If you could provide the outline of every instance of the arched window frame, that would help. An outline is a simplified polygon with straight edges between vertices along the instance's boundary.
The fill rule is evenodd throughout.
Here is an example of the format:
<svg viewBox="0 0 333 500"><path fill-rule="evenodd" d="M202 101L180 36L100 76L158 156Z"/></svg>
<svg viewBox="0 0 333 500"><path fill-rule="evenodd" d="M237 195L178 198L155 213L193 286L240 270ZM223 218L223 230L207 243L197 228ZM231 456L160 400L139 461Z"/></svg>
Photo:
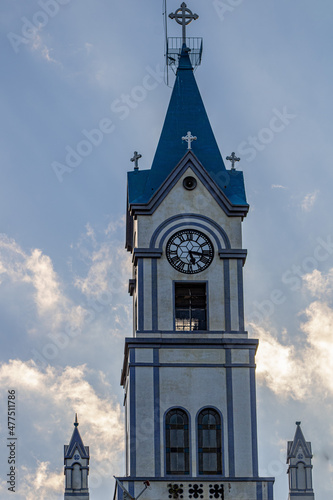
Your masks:
<svg viewBox="0 0 333 500"><path fill-rule="evenodd" d="M191 454L190 445L191 440L190 438L191 434L190 429L190 416L188 412L184 408L180 407L174 407L167 410L164 420L165 422L164 428L165 430L165 473L168 475L190 475L191 469L191 463L190 458ZM171 470L171 461L170 436L170 432L169 423L171 416L175 414L176 412L180 412L185 418L184 441L185 446L183 447L184 459L184 463L185 465L184 470Z"/></svg>
<svg viewBox="0 0 333 500"><path fill-rule="evenodd" d="M197 463L198 475L217 475L219 476L224 475L224 466L223 443L223 418L221 412L217 408L213 407L202 407L197 414L196 422L197 434ZM215 447L216 459L217 467L215 471L205 471L203 467L202 437L201 418L208 412L206 411L212 412L217 419L217 446Z"/></svg>
<svg viewBox="0 0 333 500"><path fill-rule="evenodd" d="M296 467L296 489L302 491L306 490L308 489L307 470L307 466L305 462L301 460L297 462ZM302 464L304 472L304 474L305 488L301 488L299 482L300 478L299 473L300 475L299 468L300 464Z"/></svg>
<svg viewBox="0 0 333 500"><path fill-rule="evenodd" d="M71 488L76 491L82 488L82 464L78 462L74 462L72 465L71 470ZM74 477L75 473L73 472L76 470L78 470L80 474L79 476L80 478L80 487L76 489L76 485L74 483ZM75 467L78 466L78 468Z"/></svg>

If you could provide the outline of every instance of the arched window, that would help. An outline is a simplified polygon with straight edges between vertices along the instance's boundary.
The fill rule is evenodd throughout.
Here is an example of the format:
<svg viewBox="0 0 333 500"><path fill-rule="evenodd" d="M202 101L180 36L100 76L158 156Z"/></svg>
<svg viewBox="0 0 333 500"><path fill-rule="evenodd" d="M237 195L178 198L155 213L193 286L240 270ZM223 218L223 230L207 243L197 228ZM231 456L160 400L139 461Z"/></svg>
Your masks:
<svg viewBox="0 0 333 500"><path fill-rule="evenodd" d="M189 433L188 416L182 409L173 409L168 412L166 416L166 474L184 475L189 474Z"/></svg>
<svg viewBox="0 0 333 500"><path fill-rule="evenodd" d="M306 482L306 471L305 464L302 462L298 462L297 465L296 473L297 477L297 489L302 490L306 490L307 487Z"/></svg>
<svg viewBox="0 0 333 500"><path fill-rule="evenodd" d="M208 408L201 411L198 417L198 446L199 468L199 474L207 475L222 474L222 460L221 437L221 418L217 411Z"/></svg>
<svg viewBox="0 0 333 500"><path fill-rule="evenodd" d="M80 465L76 463L73 467L72 478L72 489L74 490L78 490L82 488L81 479L81 470Z"/></svg>

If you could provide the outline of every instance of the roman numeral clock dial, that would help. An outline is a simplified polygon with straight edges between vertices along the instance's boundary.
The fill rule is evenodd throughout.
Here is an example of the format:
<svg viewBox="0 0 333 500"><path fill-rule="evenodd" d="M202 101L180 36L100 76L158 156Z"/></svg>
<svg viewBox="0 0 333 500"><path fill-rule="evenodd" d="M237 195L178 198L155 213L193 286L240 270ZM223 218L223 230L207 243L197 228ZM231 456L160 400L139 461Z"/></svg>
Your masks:
<svg viewBox="0 0 333 500"><path fill-rule="evenodd" d="M166 255L169 262L177 271L187 274L196 274L208 268L212 261L214 256L214 249L212 243L206 235L198 231L189 229L177 232L168 241L166 249Z"/></svg>

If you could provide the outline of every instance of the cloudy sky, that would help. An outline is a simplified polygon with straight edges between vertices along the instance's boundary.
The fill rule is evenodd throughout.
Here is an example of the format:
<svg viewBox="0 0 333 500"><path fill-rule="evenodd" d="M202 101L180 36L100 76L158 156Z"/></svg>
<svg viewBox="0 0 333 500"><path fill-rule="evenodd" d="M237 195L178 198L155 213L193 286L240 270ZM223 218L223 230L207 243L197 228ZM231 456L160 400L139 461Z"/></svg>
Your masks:
<svg viewBox="0 0 333 500"><path fill-rule="evenodd" d="M2 56L1 86L0 281L1 348L0 353L0 472L0 498L13 498L7 491L7 390L16 390L18 461L17 500L55 500L63 497L63 445L70 441L75 411L79 413L80 431L91 451L90 498L104 500L112 495L114 483L111 475L124 473L122 390L119 385L124 338L131 335L131 303L126 291L131 265L124 249L124 219L126 196L126 172L134 167L129 160L136 149L143 155L140 168L150 168L172 90L165 83L162 0L126 1L104 0L2 0L0 21ZM301 420L305 437L313 442L315 500L328 500L333 489L333 428L332 423L333 387L333 231L330 205L332 198L332 31L333 3L329 0L281 0L277 2L234 0L191 0L187 5L201 16L190 28L190 36L204 36L204 58L196 76L223 157L234 151L241 156L251 210L244 222L244 246L249 252L245 268L246 308L250 335L261 340L257 360L258 423L261 475L276 476L275 499L287 499L286 441L293 438L296 420ZM180 28L170 20L169 36L180 36ZM179 1L167 0L168 13L179 7Z"/></svg>

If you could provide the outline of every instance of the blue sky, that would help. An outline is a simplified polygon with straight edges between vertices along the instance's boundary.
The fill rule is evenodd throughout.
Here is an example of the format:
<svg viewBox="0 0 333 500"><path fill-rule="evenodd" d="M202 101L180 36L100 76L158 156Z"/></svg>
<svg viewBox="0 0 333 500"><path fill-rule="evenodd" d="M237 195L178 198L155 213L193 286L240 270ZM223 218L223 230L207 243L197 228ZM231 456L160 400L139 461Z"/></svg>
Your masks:
<svg viewBox="0 0 333 500"><path fill-rule="evenodd" d="M134 167L130 160L135 149L142 153L141 168L150 168L171 93L164 81L164 41L162 0L111 2L104 0L66 0L42 1L10 0L2 2L0 20L2 39L1 117L0 152L2 179L0 186L0 316L1 346L0 363L1 408L5 408L8 388L17 389L17 408L19 475L17 499L61 499L63 494L63 445L69 442L75 410L79 413L80 428L85 444L91 447L91 498L104 500L113 490L112 474L123 473L122 391L119 382L124 337L131 335L131 303L126 290L131 266L124 248L124 220L126 197L126 172ZM293 438L296 420L301 420L305 437L313 442L315 500L327 500L332 491L333 447L332 409L333 401L333 306L332 147L332 2L303 0L268 2L237 0L190 0L189 7L201 17L189 27L189 35L204 37L204 60L195 75L223 157L234 151L243 159L237 167L244 171L250 213L243 223L244 246L249 252L245 268L245 299L249 333L260 339L257 374L259 444L261 475L276 476L275 499L287 498L286 441ZM1 442L0 471L7 474L5 446L6 415L3 409L0 416ZM180 36L180 28L172 21L168 22L169 36ZM168 13L177 10L179 2L168 0ZM9 498L3 479L0 483L1 498ZM88 149L83 143L88 135L94 143Z"/></svg>

